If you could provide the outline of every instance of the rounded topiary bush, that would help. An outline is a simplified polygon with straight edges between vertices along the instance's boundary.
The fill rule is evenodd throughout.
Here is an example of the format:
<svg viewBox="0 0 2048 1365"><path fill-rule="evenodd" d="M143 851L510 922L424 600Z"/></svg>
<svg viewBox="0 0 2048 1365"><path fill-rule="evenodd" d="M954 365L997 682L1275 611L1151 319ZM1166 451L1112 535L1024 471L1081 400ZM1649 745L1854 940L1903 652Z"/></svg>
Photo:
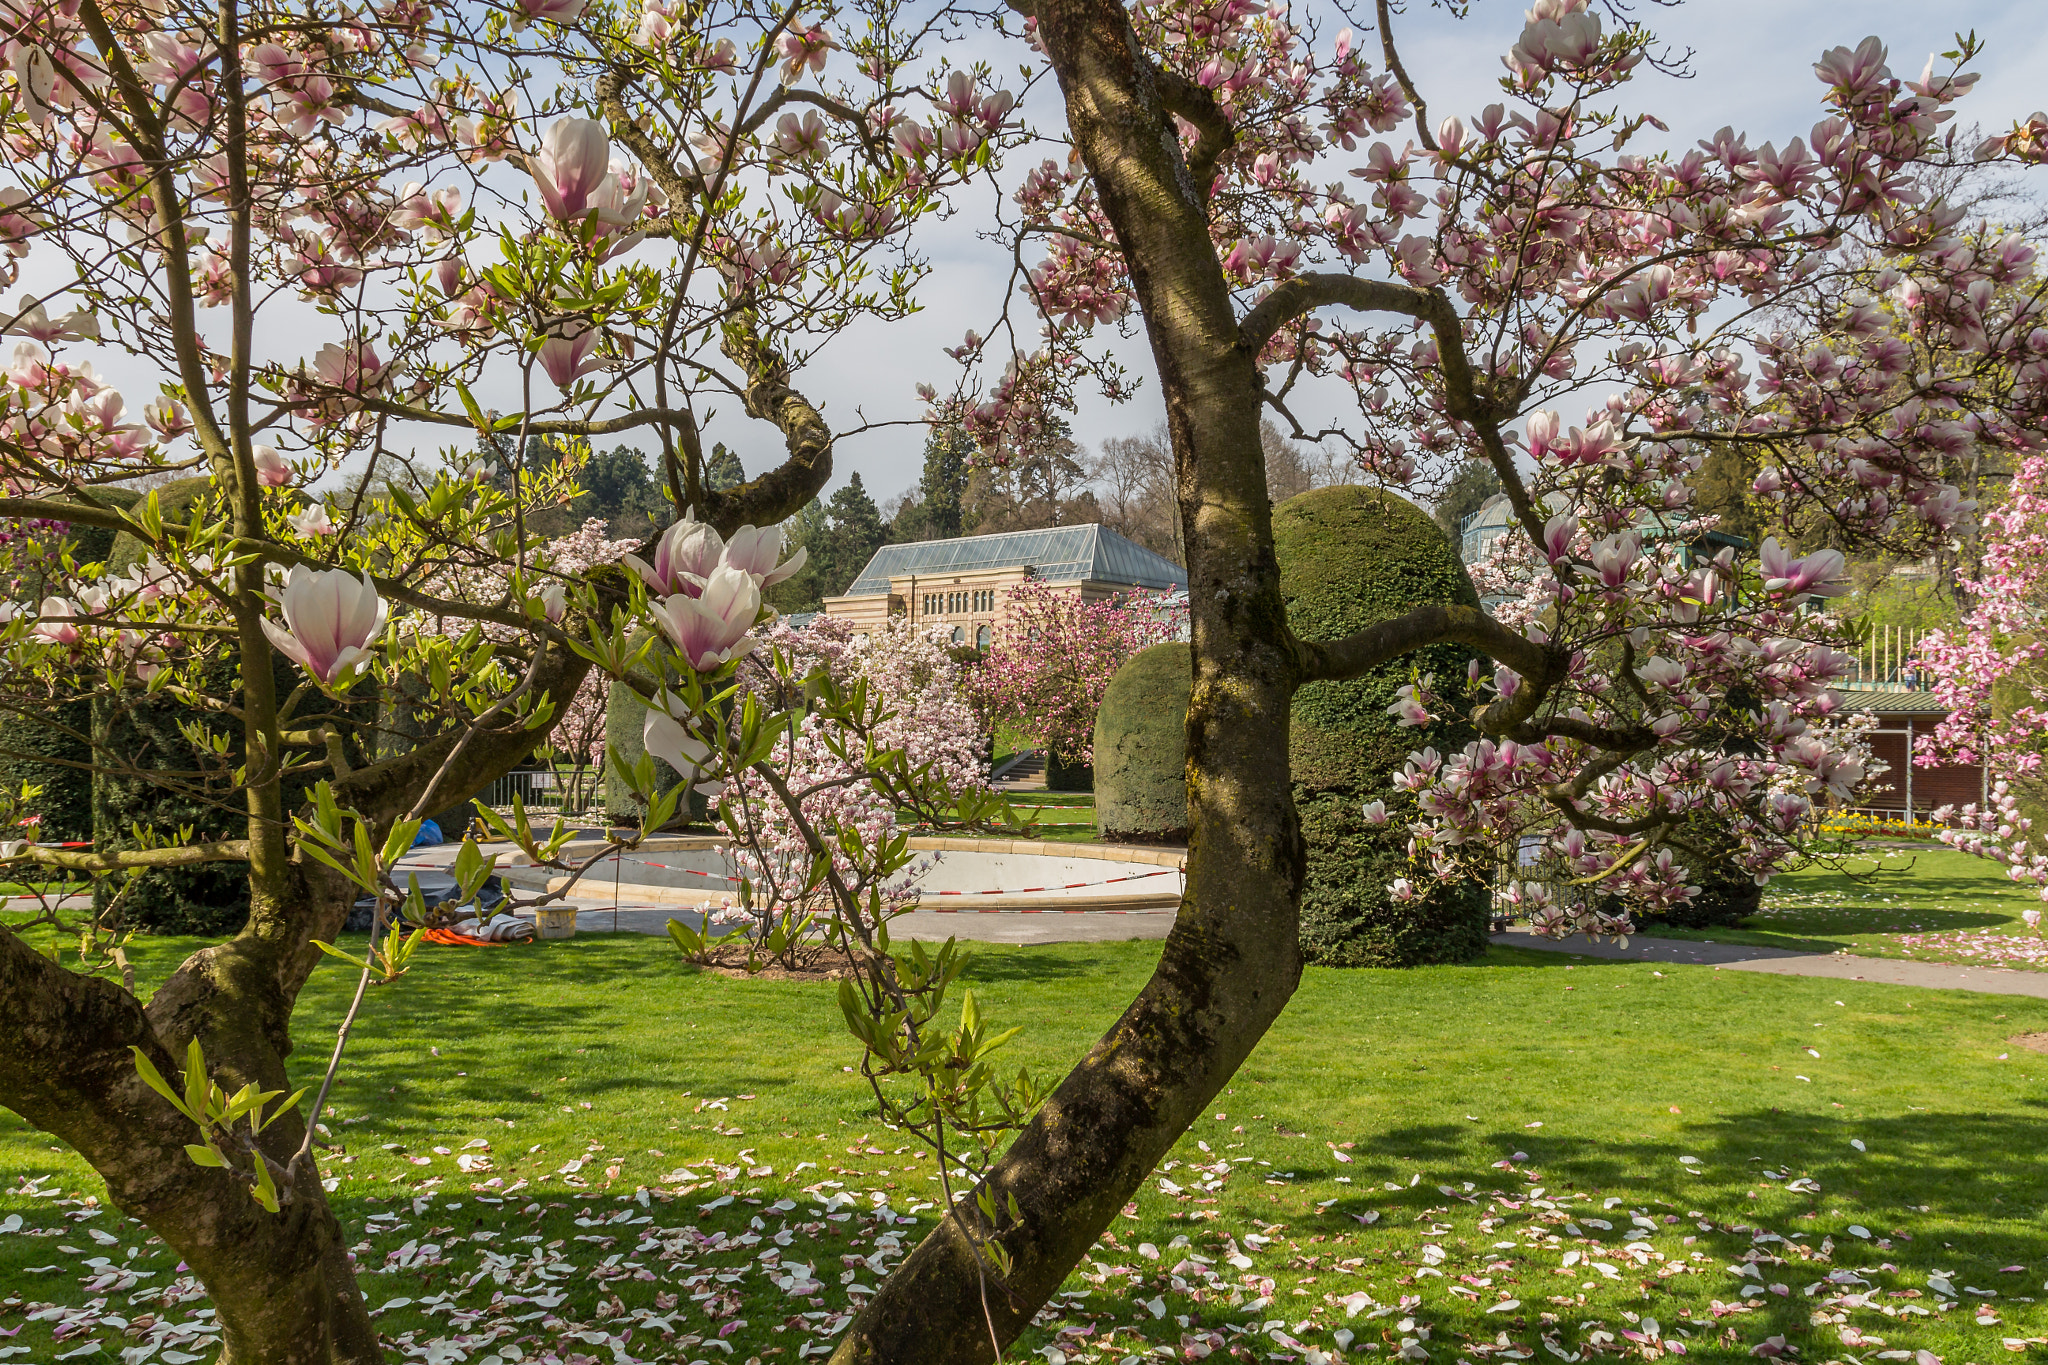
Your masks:
<svg viewBox="0 0 2048 1365"><path fill-rule="evenodd" d="M1308 960L1332 966L1409 966L1467 961L1486 950L1490 900L1486 889L1473 883L1439 884L1410 864L1402 822L1374 827L1361 814L1365 803L1394 795L1391 780L1412 750L1428 745L1448 752L1473 738L1459 711L1469 651L1460 646L1434 646L1384 665L1359 679L1305 684L1294 699L1289 760L1309 858L1299 932ZM1467 572L1445 534L1421 508L1381 489L1343 486L1312 490L1274 508L1275 549L1292 630L1305 641L1333 641L1427 603L1480 606ZM1387 714L1399 688L1416 673L1435 674L1447 718L1426 729L1400 729ZM1411 902L1395 901L1387 887L1405 875L1421 890Z"/></svg>
<svg viewBox="0 0 2048 1365"><path fill-rule="evenodd" d="M1100 832L1111 842L1184 843L1188 832L1185 768L1185 723L1192 687L1191 649L1186 642L1168 642L1145 649L1126 662L1114 676L1099 707L1094 738L1096 811Z"/></svg>

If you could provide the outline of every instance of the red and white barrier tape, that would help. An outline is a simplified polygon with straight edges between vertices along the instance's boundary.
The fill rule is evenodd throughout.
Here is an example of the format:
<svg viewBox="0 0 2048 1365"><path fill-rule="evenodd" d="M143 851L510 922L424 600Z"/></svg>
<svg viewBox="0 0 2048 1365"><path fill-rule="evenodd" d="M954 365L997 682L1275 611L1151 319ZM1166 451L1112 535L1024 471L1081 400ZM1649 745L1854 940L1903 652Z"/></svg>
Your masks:
<svg viewBox="0 0 2048 1365"><path fill-rule="evenodd" d="M1088 888L1181 873L1182 869L1175 867L1099 881L1057 885L975 891L946 890L920 893L921 896L971 896L1025 894ZM640 865L736 884L739 878L652 862L647 860L621 858Z"/></svg>

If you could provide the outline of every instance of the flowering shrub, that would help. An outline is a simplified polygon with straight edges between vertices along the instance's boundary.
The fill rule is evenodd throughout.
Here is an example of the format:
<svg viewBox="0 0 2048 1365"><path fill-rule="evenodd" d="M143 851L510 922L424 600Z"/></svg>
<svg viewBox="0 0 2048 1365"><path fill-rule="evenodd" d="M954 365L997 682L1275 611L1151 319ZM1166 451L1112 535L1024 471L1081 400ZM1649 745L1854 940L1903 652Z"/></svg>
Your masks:
<svg viewBox="0 0 2048 1365"><path fill-rule="evenodd" d="M971 689L982 714L991 725L1008 725L1035 747L1066 764L1092 764L1095 717L1111 680L1122 664L1143 649L1174 637L1178 623L1164 618L1143 598L1088 601L1033 579L1007 590L1005 614L994 632L988 653L971 675Z"/></svg>
<svg viewBox="0 0 2048 1365"><path fill-rule="evenodd" d="M1932 733L1920 739L1914 759L1918 765L1986 765L1993 776L1987 802L1937 810L1935 817L1954 825L1935 836L1952 847L2004 862L2013 881L2034 884L2048 901L2048 852L2033 828L2048 789L2048 700L2040 691L2048 647L2041 624L2048 607L2048 457L2034 454L2020 463L2001 505L1983 514L1984 558L1978 577L1965 583L1974 604L1956 629L1930 631L1912 657L1948 713Z"/></svg>
<svg viewBox="0 0 2048 1365"><path fill-rule="evenodd" d="M756 634L764 650L749 652L737 676L745 695L773 710L792 710L797 717L779 736L772 756L773 780L757 767L741 770L724 789L719 811L738 851L741 874L753 880L754 912L765 921L799 907L830 917L838 910L810 876L812 853L800 821L833 843L833 867L843 877L855 876L855 860L840 843L850 836L866 849L887 843L901 817L947 829L959 823L953 809L960 798L987 792L980 726L967 700L962 666L953 658L945 629L891 616L880 628L859 632L843 620L819 614L800 630L780 620ZM823 681L840 696L865 688L869 720L857 734L831 707L813 704ZM876 753L900 752L904 766L925 776L914 790L893 783L890 765L876 763ZM891 906L915 902L914 866L884 891ZM668 731L661 716L650 712L647 732L651 746ZM688 758L677 749L659 753L681 771ZM778 799L777 785L801 799L789 806Z"/></svg>

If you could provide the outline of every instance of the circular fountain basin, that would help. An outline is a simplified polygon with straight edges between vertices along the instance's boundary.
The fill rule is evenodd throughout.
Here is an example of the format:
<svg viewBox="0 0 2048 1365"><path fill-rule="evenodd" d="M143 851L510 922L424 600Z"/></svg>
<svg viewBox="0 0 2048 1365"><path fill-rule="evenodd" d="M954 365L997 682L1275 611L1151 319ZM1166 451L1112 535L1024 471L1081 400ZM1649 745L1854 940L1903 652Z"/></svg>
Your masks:
<svg viewBox="0 0 2048 1365"><path fill-rule="evenodd" d="M965 913L1169 910L1178 905L1184 885L1184 849L1016 840L912 837L919 911ZM736 868L725 839L680 836L648 838L638 849L596 863L571 892L582 897L610 896L616 880L619 898L648 902L695 906L715 905L737 893ZM553 869L532 866L521 854L500 858L499 873L510 885L553 892L567 885L568 877ZM563 861L579 862L603 848L601 840L573 842L563 850Z"/></svg>

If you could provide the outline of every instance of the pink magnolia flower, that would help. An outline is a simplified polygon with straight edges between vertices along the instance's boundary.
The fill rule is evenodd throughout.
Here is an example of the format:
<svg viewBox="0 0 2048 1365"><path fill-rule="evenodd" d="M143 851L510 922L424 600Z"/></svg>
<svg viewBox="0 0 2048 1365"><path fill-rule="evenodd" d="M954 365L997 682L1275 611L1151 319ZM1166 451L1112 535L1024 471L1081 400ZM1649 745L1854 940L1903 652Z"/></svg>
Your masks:
<svg viewBox="0 0 2048 1365"><path fill-rule="evenodd" d="M37 613L43 618L32 630L35 635L47 643L67 645L76 643L80 637L80 631L71 621L77 614L76 605L67 599L52 596L42 599Z"/></svg>
<svg viewBox="0 0 2048 1365"><path fill-rule="evenodd" d="M375 391L385 367L369 342L365 341L348 347L327 343L314 355L313 375L321 382L351 393L363 393Z"/></svg>
<svg viewBox="0 0 2048 1365"><path fill-rule="evenodd" d="M276 449L268 445L259 444L252 447L251 454L260 484L267 487L284 487L292 481L293 472L290 466Z"/></svg>
<svg viewBox="0 0 2048 1365"><path fill-rule="evenodd" d="M724 562L753 577L761 587L771 587L790 578L807 563L808 547L800 547L788 561L777 564L783 539L782 527L778 524L760 528L747 525L738 529L724 550Z"/></svg>
<svg viewBox="0 0 2048 1365"><path fill-rule="evenodd" d="M602 124L594 120L568 118L553 123L544 136L542 151L527 164L550 214L560 221L581 217L591 209L610 171L610 140Z"/></svg>
<svg viewBox="0 0 2048 1365"><path fill-rule="evenodd" d="M1632 531L1601 540L1592 546L1589 558L1604 587L1617 590L1626 584L1633 568L1641 556L1641 539Z"/></svg>
<svg viewBox="0 0 2048 1365"><path fill-rule="evenodd" d="M48 316L44 305L25 295L22 300L22 309L0 329L7 335L25 336L40 342L64 340L98 340L100 335L96 315L82 309L75 310L54 321Z"/></svg>
<svg viewBox="0 0 2048 1365"><path fill-rule="evenodd" d="M539 362L551 381L559 388L566 391L572 388L578 378L600 367L604 361L595 352L600 333L585 320L576 319L557 327L542 344L538 352Z"/></svg>
<svg viewBox="0 0 2048 1365"><path fill-rule="evenodd" d="M326 506L323 502L314 502L300 512L288 518L289 523L298 534L308 537L331 535L336 529Z"/></svg>
<svg viewBox="0 0 2048 1365"><path fill-rule="evenodd" d="M656 542L652 566L633 554L623 556L624 562L636 570L651 590L661 595L680 594L695 596L719 564L725 549L724 541L713 528L696 520L693 509L688 509L683 518L670 526Z"/></svg>
<svg viewBox="0 0 2048 1365"><path fill-rule="evenodd" d="M776 55L782 62L781 80L785 86L799 81L807 68L813 74L822 73L829 53L840 46L821 25L798 31L785 31L776 40Z"/></svg>
<svg viewBox="0 0 2048 1365"><path fill-rule="evenodd" d="M662 708L650 707L643 723L643 744L646 752L665 762L695 788L707 795L716 796L722 793L724 784L716 781L697 781L711 765L711 747L692 736L682 724Z"/></svg>
<svg viewBox="0 0 2048 1365"><path fill-rule="evenodd" d="M1825 549L1802 559L1797 558L1774 537L1767 539L1759 555L1767 592L1793 595L1806 594L1829 597L1842 595L1850 590L1850 584L1838 579L1846 564L1842 552Z"/></svg>
<svg viewBox="0 0 2048 1365"><path fill-rule="evenodd" d="M749 652L758 641L750 632L760 609L760 587L752 577L728 565L721 565L708 576L698 596L679 594L648 604L656 623L694 670L710 671Z"/></svg>
<svg viewBox="0 0 2048 1365"><path fill-rule="evenodd" d="M341 569L317 571L295 565L278 600L284 623L282 627L266 618L261 622L264 632L277 649L304 668L326 687L368 659L370 644L382 629L388 607L367 574L357 577Z"/></svg>
<svg viewBox="0 0 2048 1365"><path fill-rule="evenodd" d="M514 31L520 31L535 21L546 21L564 25L574 22L586 7L587 0L517 0L515 14L511 26Z"/></svg>
<svg viewBox="0 0 2048 1365"><path fill-rule="evenodd" d="M1544 550L1549 560L1554 566L1567 556L1579 529L1578 519L1566 512L1552 517L1546 522L1544 530Z"/></svg>

